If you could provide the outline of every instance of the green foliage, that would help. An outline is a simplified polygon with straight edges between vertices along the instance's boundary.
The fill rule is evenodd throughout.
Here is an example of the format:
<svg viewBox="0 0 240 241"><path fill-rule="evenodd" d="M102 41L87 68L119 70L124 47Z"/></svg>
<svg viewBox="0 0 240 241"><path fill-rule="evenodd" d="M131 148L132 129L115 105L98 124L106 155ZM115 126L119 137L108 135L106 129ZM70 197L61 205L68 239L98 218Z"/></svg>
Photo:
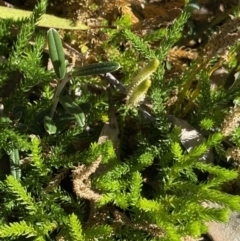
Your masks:
<svg viewBox="0 0 240 241"><path fill-rule="evenodd" d="M141 39L128 29L126 29L123 33L125 37L133 43L134 48L138 51L145 57L149 59L151 59L155 56L153 51L149 49L149 48Z"/></svg>
<svg viewBox="0 0 240 241"><path fill-rule="evenodd" d="M46 1L40 1L38 5L35 8L31 16L30 17L25 19L25 21L23 20L25 24L21 25L21 27L15 46L15 50L12 55L10 59L12 63L13 64L17 64L21 61L19 61L20 56L24 53L24 51L27 47L30 40L35 30L35 26L34 25L41 17L45 12L47 3ZM39 44L37 48L42 48L41 44L39 43L37 44Z"/></svg>
<svg viewBox="0 0 240 241"><path fill-rule="evenodd" d="M11 226L5 225L1 227L0 237L3 238L10 237L14 237L16 238L22 235L26 236L27 237L31 237L36 235L36 232L32 226L28 224L24 221L22 221L18 223L11 223Z"/></svg>
<svg viewBox="0 0 240 241"><path fill-rule="evenodd" d="M58 33L56 30L51 28L47 33L49 50L49 55L54 68L55 73L58 79L62 79L65 76L66 72L66 68L64 52L62 44L62 42Z"/></svg>
<svg viewBox="0 0 240 241"><path fill-rule="evenodd" d="M40 142L39 138L35 137L31 139L31 157L32 165L37 169L38 175L40 175L44 176L50 171L43 159L42 154L41 142Z"/></svg>
<svg viewBox="0 0 240 241"><path fill-rule="evenodd" d="M102 44L109 61L80 67L71 73L64 68L56 70L58 79L57 88L52 87L54 76L53 72L47 71L43 61L43 49L45 42L45 33L34 25L46 11L46 1L42 0L35 8L31 16L16 22L12 20L0 21L0 54L8 54L7 62L0 64L0 75L1 104L4 108L0 113L0 148L1 162L0 203L0 240L99 240L110 241L139 240L180 241L182 237L189 236L198 237L207 231L207 221L227 222L231 210L240 211L240 197L222 191L222 185L237 178L238 174L233 168L229 169L224 168L224 146L229 144L239 146L239 128L235 128L228 141L221 132L224 118L229 109L229 105L240 96L238 78L230 89L224 83L213 90L210 81L210 73L221 64L217 58L206 63L205 56L200 56L179 74L172 76L166 67L172 47L183 41L184 29L195 4L188 5L179 17L169 27L154 30L146 36L139 36L133 31L128 16L116 20L120 28L103 30L110 38ZM232 73L238 68L237 43L232 43L225 67ZM176 116L193 125L195 129L174 125L173 117ZM179 90L174 104L168 105L173 90ZM132 48L126 48L122 53L119 49L119 45L128 41ZM219 161L218 165L205 161L214 150L214 161ZM19 31L15 37L9 29L15 23ZM221 207L213 208L203 205L209 202L217 204ZM201 142L193 143L196 132L202 138ZM51 60L65 62L65 56L61 55ZM35 90L40 92L39 96L29 97ZM121 83L116 77L120 73L123 77ZM119 69L116 75L107 73ZM80 87L81 95L75 94ZM125 100L133 98L130 104ZM12 38L10 47L7 40ZM144 91L145 99L140 97ZM28 45L34 40L34 46ZM134 76L139 68L141 72ZM12 85L9 91L9 81Z"/></svg>
<svg viewBox="0 0 240 241"><path fill-rule="evenodd" d="M235 129L232 135L232 140L234 144L238 147L240 147L240 128L239 127Z"/></svg>
<svg viewBox="0 0 240 241"><path fill-rule="evenodd" d="M82 76L95 75L104 74L110 72L116 71L120 66L118 63L114 62L107 62L105 63L98 63L92 64L78 68L73 71L73 75L78 76Z"/></svg>
<svg viewBox="0 0 240 241"><path fill-rule="evenodd" d="M19 150L17 149L13 149L10 153L10 157L11 169L11 173L16 179L20 179L21 177L21 169L20 165Z"/></svg>
<svg viewBox="0 0 240 241"><path fill-rule="evenodd" d="M82 229L80 221L79 221L77 216L73 214L69 217L69 223L70 235L72 240L80 241L84 240L84 238L82 234Z"/></svg>
<svg viewBox="0 0 240 241"><path fill-rule="evenodd" d="M36 214L37 210L36 205L33 200L29 193L27 193L25 189L21 186L19 182L11 176L9 176L6 181L7 181L7 186L8 186L10 191L11 191L16 195L17 199L17 200L21 201L21 204L27 206L25 207L29 210L30 214Z"/></svg>
<svg viewBox="0 0 240 241"><path fill-rule="evenodd" d="M201 128L205 130L209 130L213 127L214 123L212 120L213 119L207 118L206 118L202 120L200 124Z"/></svg>

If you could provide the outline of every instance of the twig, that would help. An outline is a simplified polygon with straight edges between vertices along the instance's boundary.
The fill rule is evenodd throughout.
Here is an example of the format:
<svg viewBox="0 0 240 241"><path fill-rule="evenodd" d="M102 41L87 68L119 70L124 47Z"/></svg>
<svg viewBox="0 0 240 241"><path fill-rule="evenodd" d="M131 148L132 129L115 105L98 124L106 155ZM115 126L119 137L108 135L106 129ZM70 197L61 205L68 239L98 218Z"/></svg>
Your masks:
<svg viewBox="0 0 240 241"><path fill-rule="evenodd" d="M54 114L56 110L57 105L59 100L59 97L63 89L67 83L70 79L70 77L69 73L66 73L66 74L63 79L59 81L57 87L56 91L54 95L52 107L50 113L50 118L53 118Z"/></svg>
<svg viewBox="0 0 240 241"><path fill-rule="evenodd" d="M126 87L119 81L110 73L106 73L105 75L101 75L107 82L115 87L120 91L122 92L126 92Z"/></svg>

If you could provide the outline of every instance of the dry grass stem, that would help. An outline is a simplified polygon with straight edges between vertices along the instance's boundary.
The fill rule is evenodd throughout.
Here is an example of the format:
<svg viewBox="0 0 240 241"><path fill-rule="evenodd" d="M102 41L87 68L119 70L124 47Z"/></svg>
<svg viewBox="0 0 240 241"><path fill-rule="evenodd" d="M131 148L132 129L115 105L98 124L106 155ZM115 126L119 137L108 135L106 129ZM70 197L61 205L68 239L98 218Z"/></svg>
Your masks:
<svg viewBox="0 0 240 241"><path fill-rule="evenodd" d="M49 193L49 192L53 191L54 188L59 185L61 181L65 178L69 171L69 169L65 168L63 169L57 174L56 174L52 180L47 187L46 186L45 192Z"/></svg>
<svg viewBox="0 0 240 241"><path fill-rule="evenodd" d="M101 198L101 195L91 190L91 184L90 175L94 173L95 173L96 170L101 162L102 158L101 154L90 166L81 165L75 168L75 171L74 169L72 175L73 181L73 185L74 191L76 194L78 196L85 199L92 200L96 202L97 201Z"/></svg>
<svg viewBox="0 0 240 241"><path fill-rule="evenodd" d="M236 106L230 110L230 112L226 117L223 122L222 127L222 132L225 137L230 136L236 127L237 127L240 120L240 106Z"/></svg>
<svg viewBox="0 0 240 241"><path fill-rule="evenodd" d="M203 52L203 58L207 61L208 61L213 57L217 56L218 55L222 55L220 56L226 55L226 53L233 44L237 42L237 41L240 37L240 27L239 29L240 22L240 18L238 17L228 22L221 27L219 33L213 37L213 39L209 41L205 48Z"/></svg>
<svg viewBox="0 0 240 241"><path fill-rule="evenodd" d="M235 160L240 162L240 149L236 147L232 147L234 148L228 148L226 151L226 155L227 159L233 158Z"/></svg>
<svg viewBox="0 0 240 241"><path fill-rule="evenodd" d="M129 226L134 229L141 230L145 231L151 234L152 236L157 237L162 237L165 235L164 231L155 224L150 224L146 222L140 223L135 223L128 219L128 218L125 214L120 212L116 210L114 212L115 221L118 225L118 223L123 224Z"/></svg>

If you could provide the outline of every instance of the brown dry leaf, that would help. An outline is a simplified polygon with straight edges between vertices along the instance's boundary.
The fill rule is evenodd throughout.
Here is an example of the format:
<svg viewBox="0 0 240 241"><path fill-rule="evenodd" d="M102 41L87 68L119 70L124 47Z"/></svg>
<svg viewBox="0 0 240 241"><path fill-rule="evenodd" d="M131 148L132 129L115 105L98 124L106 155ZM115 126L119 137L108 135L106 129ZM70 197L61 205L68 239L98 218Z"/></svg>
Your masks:
<svg viewBox="0 0 240 241"><path fill-rule="evenodd" d="M174 61L176 59L182 59L182 58L191 60L196 59L198 55L196 50L195 49L187 48L183 46L179 47L176 46L174 47L168 52L168 56L167 57L170 62Z"/></svg>
<svg viewBox="0 0 240 241"><path fill-rule="evenodd" d="M160 4L153 3L145 4L144 8L143 9L143 14L146 19L154 18L157 16L161 16L161 17L163 20L172 21L181 14L182 10L183 9L185 5L185 1L183 0L178 0L174 1L169 1L163 4L164 3L158 3Z"/></svg>

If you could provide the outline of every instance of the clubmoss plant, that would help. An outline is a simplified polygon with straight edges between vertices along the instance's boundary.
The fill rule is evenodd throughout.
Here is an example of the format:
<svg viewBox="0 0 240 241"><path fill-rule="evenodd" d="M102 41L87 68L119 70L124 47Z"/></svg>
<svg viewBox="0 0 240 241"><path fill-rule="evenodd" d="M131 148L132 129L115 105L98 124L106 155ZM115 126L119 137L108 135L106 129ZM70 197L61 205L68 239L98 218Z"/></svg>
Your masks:
<svg viewBox="0 0 240 241"><path fill-rule="evenodd" d="M240 211L240 197L222 191L222 184L237 179L238 173L233 166L227 169L223 167L228 156L236 159L228 150L226 154L224 147L239 147L237 121L233 121L239 107L230 107L240 94L238 81L229 89L223 84L213 91L211 88L210 75L215 67L223 65L222 58L227 59L225 66L231 71L238 69L238 58L231 52L239 48L235 38L228 42L230 46L222 45L226 53L218 52L213 42L206 46L207 56L204 51L179 73L166 66L170 59L168 55L184 37L184 28L191 15L192 5L187 5L180 16L167 28L154 30L146 37L140 37L129 27L104 31L111 36L111 42L107 41L103 44L108 61L80 67L71 71L66 70L65 57L62 53L61 57L50 55L55 71L47 70L43 52L47 34L35 25L45 11L47 4L45 0L41 0L28 18L17 21L9 20L0 20L0 55L6 56L6 61L0 64L0 90L1 94L0 131L1 176L0 189L0 240L34 240L38 241L53 240L88 241L92 240L117 241L131 240L162 241L180 241L189 236L196 238L207 232L207 223L211 221L226 222L231 210ZM185 149L183 134L193 131L173 123L174 118L184 118L184 121L193 124L195 132L202 136L202 143L190 143L190 148ZM132 46L121 52L118 47L124 41ZM166 104L174 91L176 100L171 106ZM213 159L204 161L203 156L208 152L213 153ZM208 208L205 203L218 203L220 208ZM49 29L52 38L59 37L56 30ZM56 46L56 42L60 43L60 37L53 45L57 51L63 51ZM230 20L226 27L236 22L238 20ZM122 68L116 73L109 73L119 68L121 64ZM81 89L81 94L76 94L77 87ZM33 46L28 44L34 40ZM219 108L224 110L219 113ZM12 25L16 31L12 31ZM50 46L50 52L54 49Z"/></svg>

